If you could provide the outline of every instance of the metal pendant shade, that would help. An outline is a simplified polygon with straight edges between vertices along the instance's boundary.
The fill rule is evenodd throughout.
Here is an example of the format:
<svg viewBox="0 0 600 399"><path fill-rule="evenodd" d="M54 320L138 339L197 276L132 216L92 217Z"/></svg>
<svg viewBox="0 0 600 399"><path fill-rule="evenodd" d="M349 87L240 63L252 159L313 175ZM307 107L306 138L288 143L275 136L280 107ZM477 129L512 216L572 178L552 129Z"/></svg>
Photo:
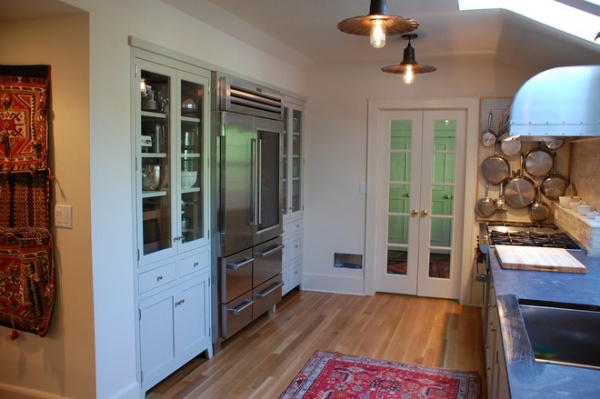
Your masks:
<svg viewBox="0 0 600 399"><path fill-rule="evenodd" d="M370 36L372 20L381 20L385 29L385 34L389 36L411 32L418 28L419 23L412 19L399 16L387 15L387 4L386 0L371 0L369 15L350 18L344 20L338 23L337 28L341 31L348 34Z"/></svg>
<svg viewBox="0 0 600 399"><path fill-rule="evenodd" d="M436 67L428 65L421 65L417 63L415 56L415 51L411 44L411 40L416 38L419 36L416 34L406 34L401 37L410 41L404 51L403 61L398 65L393 65L385 67L381 69L383 72L399 74L403 74L407 72L407 69L410 65L412 68L412 73L417 74L422 74L436 71L438 69Z"/></svg>

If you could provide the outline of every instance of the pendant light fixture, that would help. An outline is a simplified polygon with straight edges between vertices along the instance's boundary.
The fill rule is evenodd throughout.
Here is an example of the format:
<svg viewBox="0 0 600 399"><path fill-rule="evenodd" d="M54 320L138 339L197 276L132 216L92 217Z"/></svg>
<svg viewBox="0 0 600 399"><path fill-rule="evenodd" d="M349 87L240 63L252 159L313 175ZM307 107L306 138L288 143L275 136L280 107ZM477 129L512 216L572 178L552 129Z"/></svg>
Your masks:
<svg viewBox="0 0 600 399"><path fill-rule="evenodd" d="M344 20L337 24L337 28L344 33L366 36L370 36L370 42L373 47L380 48L384 46L386 41L386 36L396 35L410 32L418 28L418 22L412 19L399 16L387 15L387 4L386 0L371 0L369 15L350 18Z"/></svg>
<svg viewBox="0 0 600 399"><path fill-rule="evenodd" d="M411 44L411 40L415 39L419 36L416 34L404 34L401 38L408 40L408 44L404 51L403 61L398 65L393 65L385 67L381 69L383 72L399 74L403 74L403 80L405 84L411 84L414 80L414 75L437 71L437 68L429 65L419 65L415 58L415 51Z"/></svg>

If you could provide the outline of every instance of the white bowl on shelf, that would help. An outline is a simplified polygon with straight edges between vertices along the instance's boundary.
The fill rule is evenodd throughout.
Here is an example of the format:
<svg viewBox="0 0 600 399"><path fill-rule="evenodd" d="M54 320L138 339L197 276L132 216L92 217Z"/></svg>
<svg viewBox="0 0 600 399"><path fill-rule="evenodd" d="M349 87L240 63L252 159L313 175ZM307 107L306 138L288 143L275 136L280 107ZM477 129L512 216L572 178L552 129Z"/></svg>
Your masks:
<svg viewBox="0 0 600 399"><path fill-rule="evenodd" d="M181 171L182 187L185 189L190 188L196 184L197 178L197 171L183 171L182 173Z"/></svg>

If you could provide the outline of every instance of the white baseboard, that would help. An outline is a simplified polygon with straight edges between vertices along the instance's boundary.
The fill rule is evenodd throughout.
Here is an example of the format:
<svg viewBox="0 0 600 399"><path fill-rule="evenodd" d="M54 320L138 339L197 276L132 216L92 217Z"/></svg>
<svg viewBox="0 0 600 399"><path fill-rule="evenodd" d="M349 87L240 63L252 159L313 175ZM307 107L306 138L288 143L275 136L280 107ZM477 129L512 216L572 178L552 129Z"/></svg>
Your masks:
<svg viewBox="0 0 600 399"><path fill-rule="evenodd" d="M356 295L365 295L364 277L342 277L338 275L328 275L322 274L304 273L302 277L302 282L301 289L304 291L312 291Z"/></svg>

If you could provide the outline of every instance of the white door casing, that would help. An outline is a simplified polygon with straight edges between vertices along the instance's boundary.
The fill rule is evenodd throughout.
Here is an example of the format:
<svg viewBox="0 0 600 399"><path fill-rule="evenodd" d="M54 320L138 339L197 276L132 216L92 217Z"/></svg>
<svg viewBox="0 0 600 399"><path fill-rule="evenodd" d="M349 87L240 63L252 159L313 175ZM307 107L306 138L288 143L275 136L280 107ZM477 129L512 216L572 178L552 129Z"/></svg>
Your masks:
<svg viewBox="0 0 600 399"><path fill-rule="evenodd" d="M454 277L441 296L459 299L461 303L468 303L469 299L472 257L474 216L468 210L473 208L475 200L469 193L473 193L477 163L476 156L479 131L478 123L479 117L479 102L477 98L455 99L393 100L369 100L369 107L367 185L367 202L365 256L365 294L372 295L376 290L376 270L378 265L385 265L387 258L386 251L381 249L381 243L387 241L387 216L389 172L388 167L388 154L382 154L382 141L385 145L390 139L389 121L393 119L393 113L400 111L463 111L465 116L467 133L461 143L457 143L455 183L454 220L452 232L454 239L452 251ZM421 203L431 204L431 190L428 191L429 197L421 199L416 204L411 197L411 210L415 209L421 212L428 209L421 209ZM418 239L429 243L431 230L427 227ZM413 222L418 223L422 217L421 213L418 217L409 219L409 224ZM421 172L431 175L430 168ZM437 119L444 112L435 115ZM427 278L427 270L424 275L422 279ZM417 274L410 277L417 280ZM387 159L383 163L381 157ZM431 292L422 294L429 296ZM415 182L415 176L410 179Z"/></svg>
<svg viewBox="0 0 600 399"><path fill-rule="evenodd" d="M379 173L388 174L388 181L379 178L377 190L379 197L377 220L377 255L387 253L387 263L379 261L376 265L375 291L444 298L455 298L456 267L459 263L454 256L453 238L458 227L454 215L454 204L462 202L463 193L458 192L454 195L457 174L464 170L464 157L455 155L464 152L466 111L462 110L413 110L409 111L387 111L382 113L379 137L389 136L387 140L379 140Z"/></svg>

